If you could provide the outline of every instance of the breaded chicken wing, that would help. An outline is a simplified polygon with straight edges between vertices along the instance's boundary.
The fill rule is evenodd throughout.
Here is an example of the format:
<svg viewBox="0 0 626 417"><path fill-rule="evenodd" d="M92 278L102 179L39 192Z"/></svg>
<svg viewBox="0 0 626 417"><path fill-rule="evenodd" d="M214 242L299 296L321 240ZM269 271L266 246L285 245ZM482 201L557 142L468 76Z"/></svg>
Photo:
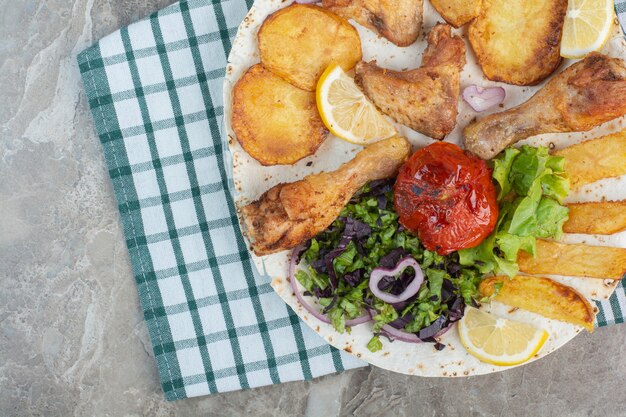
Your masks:
<svg viewBox="0 0 626 417"><path fill-rule="evenodd" d="M400 72L379 68L374 62L357 64L355 80L370 100L384 113L398 122L435 139L442 139L456 126L457 106L460 89L460 74L465 63L465 44L458 36L451 36L451 26L444 24L437 24L428 35L428 46L424 54L421 68Z"/></svg>
<svg viewBox="0 0 626 417"><path fill-rule="evenodd" d="M406 139L396 137L372 144L357 154L355 158L343 165L336 171L310 175L297 182L278 184L267 191L256 201L242 208L242 213L247 234L252 243L252 248L256 254L260 256L292 248L314 236L328 227L336 218L355 192L368 182L394 176L402 163L406 160L410 152L410 145Z"/></svg>
<svg viewBox="0 0 626 417"><path fill-rule="evenodd" d="M423 0L323 0L323 6L347 19L353 19L360 24L373 30L399 46L407 46L415 42L421 29L423 13Z"/></svg>

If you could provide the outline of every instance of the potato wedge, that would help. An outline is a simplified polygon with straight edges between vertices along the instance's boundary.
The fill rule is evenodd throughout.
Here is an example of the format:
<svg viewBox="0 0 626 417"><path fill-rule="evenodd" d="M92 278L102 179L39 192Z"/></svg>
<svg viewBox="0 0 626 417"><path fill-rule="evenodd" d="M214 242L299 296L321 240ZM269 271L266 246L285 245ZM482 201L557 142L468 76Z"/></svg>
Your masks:
<svg viewBox="0 0 626 417"><path fill-rule="evenodd" d="M457 28L461 27L479 15L481 8L481 4L482 0L430 0L433 6L446 22Z"/></svg>
<svg viewBox="0 0 626 417"><path fill-rule="evenodd" d="M348 21L329 11L317 6L295 4L271 14L263 23L258 33L258 41L261 62L265 67L297 87L314 92L319 77L331 62L335 62L347 71L354 67L362 58L360 38L355 28Z"/></svg>
<svg viewBox="0 0 626 417"><path fill-rule="evenodd" d="M566 244L537 238L536 253L535 257L524 251L520 251L517 261L521 271L530 274L552 274L596 278L622 279L626 271L626 249L613 247L593 246L582 244Z"/></svg>
<svg viewBox="0 0 626 417"><path fill-rule="evenodd" d="M565 157L565 169L570 178L570 185L573 190L601 179L626 175L626 130L620 132L570 146L561 150L553 152L554 155Z"/></svg>
<svg viewBox="0 0 626 417"><path fill-rule="evenodd" d="M569 212L569 218L563 226L563 231L567 233L597 234L606 235L617 233L626 230L626 200L620 201L576 203L568 204Z"/></svg>
<svg viewBox="0 0 626 417"><path fill-rule="evenodd" d="M265 68L260 63L251 67L239 80L233 88L232 97L232 127L239 142L246 152L263 165L292 164L306 156L313 154L324 140L328 133L318 112L314 93L297 88Z"/></svg>
<svg viewBox="0 0 626 417"><path fill-rule="evenodd" d="M590 302L573 288L543 277L525 276L516 276L511 279L507 277L497 276L484 279L479 286L480 293L484 296L491 296L495 291L496 284L501 283L502 285L494 300L505 304L539 314L545 317L577 325L583 327L589 332L593 332L595 312Z"/></svg>
<svg viewBox="0 0 626 417"><path fill-rule="evenodd" d="M548 76L556 69L561 61L560 52L560 43L562 28L567 7L568 0L484 0L481 13L469 26L469 40L485 75L488 79L516 85L535 85Z"/></svg>

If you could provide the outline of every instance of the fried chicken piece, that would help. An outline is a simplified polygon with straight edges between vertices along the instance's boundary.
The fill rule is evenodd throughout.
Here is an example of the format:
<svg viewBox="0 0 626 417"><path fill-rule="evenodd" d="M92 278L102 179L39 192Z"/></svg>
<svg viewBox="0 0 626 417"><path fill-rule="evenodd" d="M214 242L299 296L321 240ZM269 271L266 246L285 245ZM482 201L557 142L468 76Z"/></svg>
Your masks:
<svg viewBox="0 0 626 417"><path fill-rule="evenodd" d="M421 68L400 72L379 68L374 62L357 64L355 80L365 93L380 110L398 122L434 139L442 139L456 126L457 106L460 88L460 74L465 63L465 43L457 36L451 36L451 26L444 24L437 24L428 35L428 46L424 54Z"/></svg>
<svg viewBox="0 0 626 417"><path fill-rule="evenodd" d="M347 19L353 19L362 25L380 34L398 46L407 46L415 42L421 29L423 13L423 0L323 0L324 7Z"/></svg>
<svg viewBox="0 0 626 417"><path fill-rule="evenodd" d="M260 256L292 248L316 235L327 228L336 218L355 192L370 181L393 177L410 153L410 145L406 139L396 137L372 144L357 154L354 159L344 164L336 171L310 175L297 182L278 184L267 191L256 201L242 208L244 223L255 254Z"/></svg>
<svg viewBox="0 0 626 417"><path fill-rule="evenodd" d="M518 106L503 112L490 115L464 128L465 148L484 159L493 158L506 147L519 141L538 134L549 133L587 131L603 123L626 114L626 64L621 60L597 53L592 53L582 60L569 67L553 78L529 100Z"/></svg>

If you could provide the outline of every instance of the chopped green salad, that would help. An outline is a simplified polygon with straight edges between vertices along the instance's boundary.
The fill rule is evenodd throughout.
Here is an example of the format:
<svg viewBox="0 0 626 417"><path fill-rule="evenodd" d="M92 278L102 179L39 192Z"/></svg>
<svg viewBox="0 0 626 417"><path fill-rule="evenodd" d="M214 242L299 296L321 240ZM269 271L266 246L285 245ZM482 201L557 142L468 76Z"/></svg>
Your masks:
<svg viewBox="0 0 626 417"><path fill-rule="evenodd" d="M342 333L346 330L346 322L368 313L372 315L375 335L368 346L373 352L381 347L378 334L389 336L389 323L392 328L415 334L423 341L435 341L432 336L462 317L464 304L476 304L478 293L477 288L482 276L478 268L460 266L457 253L442 256L423 248L418 238L398 224L398 217L393 208L393 179L369 183L356 194L329 228L308 242L306 250L300 256L307 263L306 269L296 272L296 278L306 290L305 295L315 295L324 308L323 312L330 320L335 329ZM374 296L369 288L369 277L373 270L378 267L393 268L403 257L413 257L420 264L424 277L424 283L416 294L405 301L389 304ZM396 276L385 277L378 285L380 290L394 294L401 294L415 276L415 272L406 270Z"/></svg>
<svg viewBox="0 0 626 417"><path fill-rule="evenodd" d="M417 237L400 225L393 204L393 179L371 182L357 192L330 227L306 243L294 256L305 265L295 273L296 279L305 289L304 295L314 296L322 308L321 315L340 333L351 330L349 326L372 320L374 336L367 347L374 352L382 348L380 336L410 342L432 342L438 350L445 348L437 339L454 323L462 317L466 305L477 305L482 300L477 288L485 273L503 273L513 277L518 271L516 260L520 249L534 254L536 238L560 237L562 226L568 217L568 209L561 204L569 189L569 182L563 168L564 159L548 155L548 148L524 146L520 149L509 148L493 161L493 179L498 187L499 218L494 232L479 245L443 256L424 248Z"/></svg>

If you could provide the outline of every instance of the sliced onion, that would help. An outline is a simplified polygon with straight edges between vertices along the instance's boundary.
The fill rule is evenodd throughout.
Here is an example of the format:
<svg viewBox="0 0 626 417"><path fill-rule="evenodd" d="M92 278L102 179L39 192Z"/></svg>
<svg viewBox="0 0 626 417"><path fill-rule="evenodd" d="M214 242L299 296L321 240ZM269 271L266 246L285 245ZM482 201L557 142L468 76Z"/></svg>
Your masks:
<svg viewBox="0 0 626 417"><path fill-rule="evenodd" d="M418 292L424 280L423 272L417 261L411 257L407 256L399 261L397 265L392 269L388 269L380 267L373 269L370 275L369 287L374 296L387 303L397 303L407 300ZM383 291L378 288L379 282L386 276L394 276L403 271L408 267L412 267L415 272L415 276L411 282L401 294L395 295Z"/></svg>
<svg viewBox="0 0 626 417"><path fill-rule="evenodd" d="M440 338L458 322L456 321L452 322L451 322L446 326L444 327L436 333L433 337L435 339L438 341L439 341L439 337Z"/></svg>
<svg viewBox="0 0 626 417"><path fill-rule="evenodd" d="M362 316L358 317L354 319L346 320L345 323L346 326L350 327L354 326L368 322L370 322L372 319L370 315L366 313Z"/></svg>
<svg viewBox="0 0 626 417"><path fill-rule="evenodd" d="M295 0L295 3L302 4L313 4L318 2L322 0Z"/></svg>
<svg viewBox="0 0 626 417"><path fill-rule="evenodd" d="M470 85L464 89L462 94L463 98L475 111L480 112L488 109L503 102L506 96L505 88L499 87L489 87L485 88L475 85Z"/></svg>
<svg viewBox="0 0 626 417"><path fill-rule="evenodd" d="M387 324L387 325L382 326L381 330L385 332L389 336L395 340L399 340L404 342L413 343L425 343L417 335L413 333L409 333L393 327ZM437 341L449 330L453 327L456 322L452 322L437 332L433 337Z"/></svg>
<svg viewBox="0 0 626 417"><path fill-rule="evenodd" d="M398 340L411 343L423 343L423 341L415 334L402 331L391 326L386 324L387 325L382 326L381 330L385 332L387 335L391 336L394 340Z"/></svg>
<svg viewBox="0 0 626 417"><path fill-rule="evenodd" d="M290 256L289 271L290 284L295 295L303 307L319 320L325 323L331 323L330 319L315 308L307 303L300 292L296 282L295 271L296 262L298 255L304 248L303 246L297 246L292 252ZM345 325L349 327L368 322L372 319L369 313L365 313L364 315L350 320L345 320Z"/></svg>

